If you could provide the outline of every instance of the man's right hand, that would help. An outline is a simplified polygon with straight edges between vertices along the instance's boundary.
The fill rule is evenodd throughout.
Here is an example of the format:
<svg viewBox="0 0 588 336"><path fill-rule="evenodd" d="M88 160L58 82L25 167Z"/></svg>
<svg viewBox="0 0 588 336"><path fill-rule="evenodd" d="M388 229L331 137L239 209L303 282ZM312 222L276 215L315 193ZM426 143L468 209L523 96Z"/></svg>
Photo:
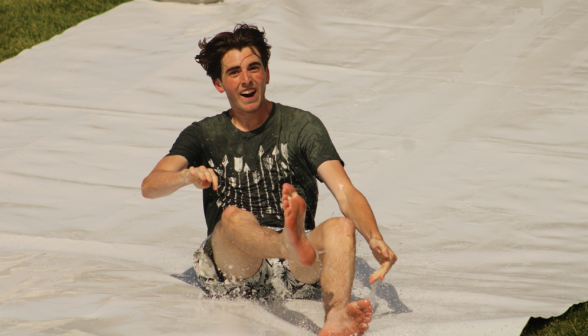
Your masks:
<svg viewBox="0 0 588 336"><path fill-rule="evenodd" d="M189 164L187 159L180 155L170 155L161 159L150 174L144 179L141 187L143 196L152 199L166 196L189 184L193 184L200 189L205 189L212 186L214 190L218 190L218 178L215 172L211 169L204 166L187 168Z"/></svg>
<svg viewBox="0 0 588 336"><path fill-rule="evenodd" d="M198 167L192 167L182 170L182 175L186 184L194 184L197 188L202 189L207 189L212 185L213 190L218 190L218 178L215 172L212 168L208 168L204 166L200 166Z"/></svg>

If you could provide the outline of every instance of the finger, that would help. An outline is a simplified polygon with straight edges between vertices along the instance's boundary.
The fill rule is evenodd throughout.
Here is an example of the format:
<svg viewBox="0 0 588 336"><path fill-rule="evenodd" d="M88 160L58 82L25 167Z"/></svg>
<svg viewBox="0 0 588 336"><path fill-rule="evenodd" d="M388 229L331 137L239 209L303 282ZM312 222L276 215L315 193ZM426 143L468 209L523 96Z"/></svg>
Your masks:
<svg viewBox="0 0 588 336"><path fill-rule="evenodd" d="M210 174L211 172L213 188L214 190L218 190L218 177L212 168L209 168Z"/></svg>
<svg viewBox="0 0 588 336"><path fill-rule="evenodd" d="M199 172L197 168L195 167L191 167L191 178L194 180L191 182L195 182L198 179L200 179L199 174Z"/></svg>
<svg viewBox="0 0 588 336"><path fill-rule="evenodd" d="M194 183L194 182L196 171L194 167L189 167L186 173L184 173L184 177L185 183Z"/></svg>
<svg viewBox="0 0 588 336"><path fill-rule="evenodd" d="M202 180L205 181L212 182L212 178L207 168L203 166L199 166L201 167L198 167L199 171L201 174Z"/></svg>
<svg viewBox="0 0 588 336"><path fill-rule="evenodd" d="M213 179L212 180L212 176L208 170L205 170L204 173L206 177L206 180L211 183L212 183Z"/></svg>
<svg viewBox="0 0 588 336"><path fill-rule="evenodd" d="M375 283L376 282L380 280L383 280L381 274L380 276L379 272L376 272L371 275L370 275L369 279L369 283L370 285Z"/></svg>
<svg viewBox="0 0 588 336"><path fill-rule="evenodd" d="M372 284L379 280L380 280L380 269L369 276L369 284Z"/></svg>
<svg viewBox="0 0 588 336"><path fill-rule="evenodd" d="M372 274L369 278L369 283L372 284L379 280L383 280L387 273L388 273L392 266L391 262L387 261L383 263L382 262L381 268Z"/></svg>
<svg viewBox="0 0 588 336"><path fill-rule="evenodd" d="M204 188L205 188L209 187L210 183L207 179L206 177L206 173L201 170L197 170L198 178L199 178L201 182L201 186Z"/></svg>

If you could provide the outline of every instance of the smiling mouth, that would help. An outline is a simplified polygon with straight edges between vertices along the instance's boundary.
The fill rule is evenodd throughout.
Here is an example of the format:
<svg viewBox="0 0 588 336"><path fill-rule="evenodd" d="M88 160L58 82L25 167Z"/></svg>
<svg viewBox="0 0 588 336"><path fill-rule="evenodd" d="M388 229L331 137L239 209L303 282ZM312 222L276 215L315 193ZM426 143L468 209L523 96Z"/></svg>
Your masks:
<svg viewBox="0 0 588 336"><path fill-rule="evenodd" d="M251 98L255 95L256 91L255 89L250 89L252 90L248 90L241 92L241 96L245 97L246 98Z"/></svg>

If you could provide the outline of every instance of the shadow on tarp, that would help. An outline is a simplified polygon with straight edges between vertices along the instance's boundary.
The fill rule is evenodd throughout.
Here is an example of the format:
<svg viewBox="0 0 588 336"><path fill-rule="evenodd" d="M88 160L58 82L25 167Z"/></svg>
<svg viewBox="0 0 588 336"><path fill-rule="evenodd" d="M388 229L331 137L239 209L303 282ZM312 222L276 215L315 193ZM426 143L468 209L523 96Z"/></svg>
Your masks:
<svg viewBox="0 0 588 336"><path fill-rule="evenodd" d="M303 314L289 309L285 305L285 301L278 298L270 300L255 300L265 309L277 317L287 322L300 327L316 334L321 330L315 323ZM391 311L381 315L408 313L412 311L405 305L400 300L397 292L393 285L384 282L379 284L376 288L375 294L376 298L384 300L387 304ZM356 258L355 281L360 283L365 287L370 288L369 277L375 271L363 258ZM171 276L191 285L198 287L206 294L206 290L198 283L195 270L191 267L181 274L172 274ZM363 299L352 295L352 301ZM377 303L373 303L375 313L378 307ZM315 300L321 301L320 297Z"/></svg>
<svg viewBox="0 0 588 336"><path fill-rule="evenodd" d="M322 330L314 322L303 314L289 309L285 305L285 301L279 298L275 298L271 300L264 300L252 299L261 305L265 309L277 317L287 322L300 327L316 334ZM191 267L181 274L172 274L171 276L201 289L204 293L208 292L198 283L195 270ZM208 299L213 297L207 295ZM316 299L320 301L320 298Z"/></svg>
<svg viewBox="0 0 588 336"><path fill-rule="evenodd" d="M313 334L317 334L320 332L321 328L314 323L313 321L303 314L289 309L284 305L285 301L280 299L270 300L271 301L260 302L262 306L269 312L281 319L296 326L300 327L313 333Z"/></svg>
<svg viewBox="0 0 588 336"><path fill-rule="evenodd" d="M386 282L380 282L376 287L375 294L376 298L384 300L391 311L381 315L408 313L412 312L407 306L402 303L394 286ZM376 271L362 258L356 258L355 281L360 283L367 288L371 288L372 285L369 284L369 276ZM372 303L374 309L374 313L378 310L378 302ZM361 299L352 295L352 300L355 301ZM389 278L390 273L388 275Z"/></svg>
<svg viewBox="0 0 588 336"><path fill-rule="evenodd" d="M558 316L553 316L549 318L535 317L530 317L529 320L521 332L521 336L528 336L537 334L539 335L542 330L549 325L556 322L562 321L566 321L569 317L571 315L579 311L588 311L588 301L572 305L568 310L562 314ZM585 335L582 330L575 331L575 335ZM573 324L577 321L568 321L569 324Z"/></svg>

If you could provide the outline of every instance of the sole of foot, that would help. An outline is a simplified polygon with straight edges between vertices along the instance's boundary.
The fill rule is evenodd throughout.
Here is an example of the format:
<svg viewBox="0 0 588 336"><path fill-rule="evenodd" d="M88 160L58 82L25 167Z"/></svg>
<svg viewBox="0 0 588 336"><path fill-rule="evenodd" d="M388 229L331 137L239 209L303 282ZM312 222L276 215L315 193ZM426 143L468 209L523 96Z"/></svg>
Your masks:
<svg viewBox="0 0 588 336"><path fill-rule="evenodd" d="M288 183L284 183L282 193L282 200L284 211L284 215L285 219L284 226L285 241L284 241L289 259L293 260L306 267L313 265L316 260L316 252L310 242L306 237L304 224L305 220L306 206L306 202L297 193L294 187Z"/></svg>

